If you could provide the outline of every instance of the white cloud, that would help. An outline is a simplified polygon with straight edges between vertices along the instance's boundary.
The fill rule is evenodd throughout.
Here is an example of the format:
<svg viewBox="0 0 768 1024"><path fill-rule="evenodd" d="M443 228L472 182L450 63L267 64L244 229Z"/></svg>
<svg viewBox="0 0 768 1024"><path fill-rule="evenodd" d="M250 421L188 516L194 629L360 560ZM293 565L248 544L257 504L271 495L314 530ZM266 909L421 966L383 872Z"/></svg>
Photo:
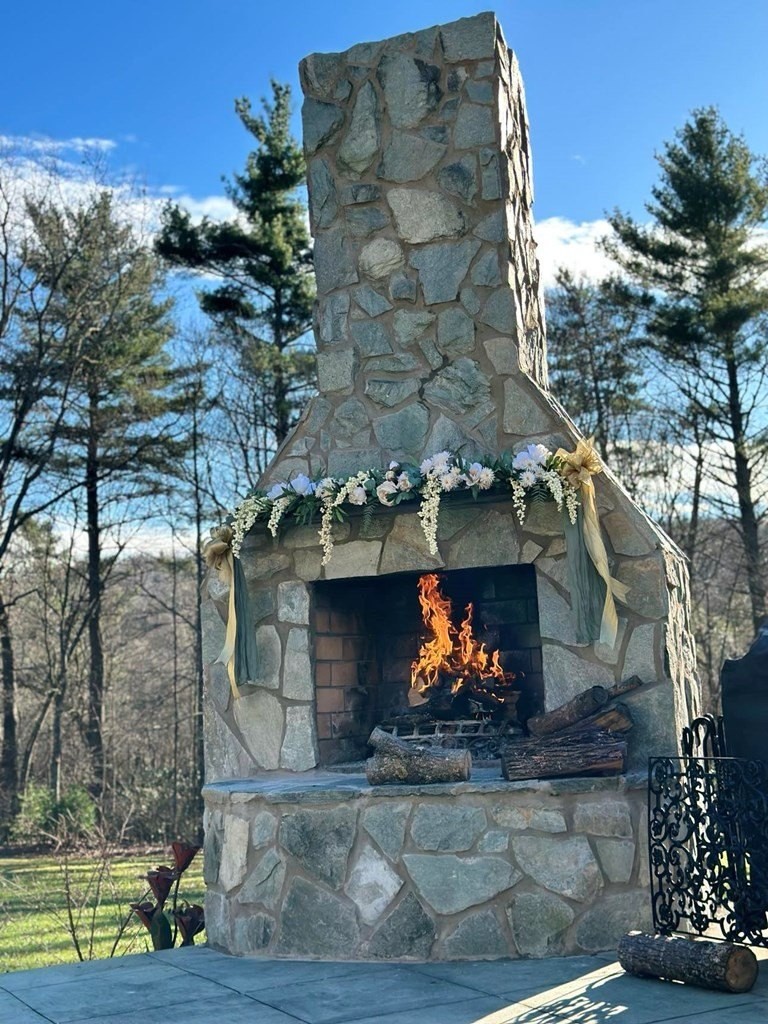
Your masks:
<svg viewBox="0 0 768 1024"><path fill-rule="evenodd" d="M597 280L604 278L617 269L598 247L598 240L610 232L610 225L603 219L578 223L563 217L549 217L535 224L534 236L538 244L538 256L541 268L542 285L546 288L554 285L556 272L561 267L565 267L577 276L583 274L589 278Z"/></svg>
<svg viewBox="0 0 768 1024"><path fill-rule="evenodd" d="M79 206L88 202L94 194L106 188L115 195L117 215L136 229L140 236L151 236L159 229L161 209L166 199L171 197L190 213L194 222L198 224L205 217L217 221L234 218L237 210L226 195L191 196L178 185L168 184L152 187L143 186L127 172L114 173L104 161L118 145L113 140L81 137L54 140L50 137L0 134L0 153L6 202L14 196L20 201L13 203L17 209L23 210L22 196L42 196L68 206Z"/></svg>
<svg viewBox="0 0 768 1024"><path fill-rule="evenodd" d="M236 215L236 210L234 205L228 197L223 195L213 195L197 199L186 194L177 197L176 202L189 212L194 222L200 221L204 216L214 221L232 220Z"/></svg>
<svg viewBox="0 0 768 1024"><path fill-rule="evenodd" d="M0 134L0 148L32 156L56 156L66 153L72 153L81 154L99 152L108 152L116 148L117 144L114 140L97 137L74 137L66 139L55 139L42 135L6 135Z"/></svg>

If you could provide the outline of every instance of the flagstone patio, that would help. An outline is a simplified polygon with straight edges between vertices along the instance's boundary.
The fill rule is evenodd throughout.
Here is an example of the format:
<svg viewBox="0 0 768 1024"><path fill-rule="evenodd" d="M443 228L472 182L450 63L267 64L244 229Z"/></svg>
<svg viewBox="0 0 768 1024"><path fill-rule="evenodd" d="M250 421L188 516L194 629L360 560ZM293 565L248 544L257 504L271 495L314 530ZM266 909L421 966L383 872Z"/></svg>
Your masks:
<svg viewBox="0 0 768 1024"><path fill-rule="evenodd" d="M683 1020L694 1024L764 1024L768 1017L768 969L749 994L736 995L626 976L611 955L532 960L437 963L355 963L237 958L202 947L0 974L0 1024L67 1024L84 1021L102 1024L204 1024L218 1020L230 1024L511 1024L649 1024ZM765 964L768 951L755 951Z"/></svg>

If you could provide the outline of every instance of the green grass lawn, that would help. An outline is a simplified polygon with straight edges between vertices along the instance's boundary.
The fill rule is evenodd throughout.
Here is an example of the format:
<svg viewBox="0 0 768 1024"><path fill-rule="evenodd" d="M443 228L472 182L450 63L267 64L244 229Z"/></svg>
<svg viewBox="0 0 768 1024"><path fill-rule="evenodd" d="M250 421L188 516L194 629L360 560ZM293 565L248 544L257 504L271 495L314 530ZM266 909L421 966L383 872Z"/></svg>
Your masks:
<svg viewBox="0 0 768 1024"><path fill-rule="evenodd" d="M0 856L0 972L11 971L80 960L69 932L64 864L62 856L45 855ZM139 901L147 887L141 876L149 869L168 862L168 853L156 853L113 856L106 872L100 858L74 857L69 860L70 888L75 906L73 913L83 959L109 957L121 922L128 912L130 903ZM148 934L133 914L115 952L116 957L149 949ZM183 877L179 895L191 903L203 903L202 857L199 853ZM204 942L204 933L194 941Z"/></svg>

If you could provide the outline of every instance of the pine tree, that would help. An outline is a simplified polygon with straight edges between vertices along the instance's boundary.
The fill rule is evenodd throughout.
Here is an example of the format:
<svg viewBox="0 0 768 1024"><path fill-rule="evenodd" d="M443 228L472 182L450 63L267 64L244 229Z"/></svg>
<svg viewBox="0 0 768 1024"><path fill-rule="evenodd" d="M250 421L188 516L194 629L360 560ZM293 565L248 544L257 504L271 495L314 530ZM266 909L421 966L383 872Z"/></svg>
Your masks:
<svg viewBox="0 0 768 1024"><path fill-rule="evenodd" d="M546 296L548 361L553 391L562 396L568 411L586 434L594 436L596 445L604 459L615 461L617 454L631 443L633 437L632 418L646 407L642 394L643 377L638 334L639 312L634 304L628 300L622 283L614 278L596 282L574 277L568 270L560 268L556 276L556 286L548 291Z"/></svg>
<svg viewBox="0 0 768 1024"><path fill-rule="evenodd" d="M84 734L92 765L92 791L97 798L103 793L106 770L104 734L105 665L101 613L105 581L115 562L115 556L105 554L109 530L116 522L109 509L132 510L133 517L147 517L147 503L166 490L184 452L179 425L181 403L174 391L184 372L173 368L165 347L174 329L169 317L171 302L159 296L163 281L158 260L116 210L112 194L104 190L79 207L33 209L41 273L45 267L45 252L50 248L63 248L67 238L78 237L78 249L66 268L50 283L49 322L64 325L78 335L79 359L70 385L73 402L60 427L60 443L51 468L73 488L84 492L87 541L87 630L89 653L88 706Z"/></svg>
<svg viewBox="0 0 768 1024"><path fill-rule="evenodd" d="M201 309L212 318L218 336L236 356L232 370L237 386L229 391L230 406L240 418L232 427L247 459L249 446L262 452L254 477L264 468L264 456L285 438L314 383L314 360L306 337L311 325L314 285L306 211L297 191L304 184L305 166L301 149L290 133L290 87L272 82L272 102L263 101L264 116L253 116L249 100L240 98L234 106L241 122L256 143L243 172L227 185L227 193L236 208L236 219L221 224L206 219L194 226L189 214L177 205L167 204L156 249L172 266L215 276L221 283L211 290L198 292Z"/></svg>
<svg viewBox="0 0 768 1024"><path fill-rule="evenodd" d="M768 494L761 469L766 454L765 375L768 368L768 338L765 327L768 311L768 249L759 235L768 218L768 166L753 155L742 137L732 134L715 108L698 109L657 158L661 174L647 209L652 221L644 225L617 211L610 220L614 232L606 247L635 284L640 299L648 308L647 333L684 405L694 409L708 430L708 454L702 467L710 483L710 500L717 506L724 491L734 494L735 521L743 545L754 628L766 613L766 590L759 530L761 506Z"/></svg>

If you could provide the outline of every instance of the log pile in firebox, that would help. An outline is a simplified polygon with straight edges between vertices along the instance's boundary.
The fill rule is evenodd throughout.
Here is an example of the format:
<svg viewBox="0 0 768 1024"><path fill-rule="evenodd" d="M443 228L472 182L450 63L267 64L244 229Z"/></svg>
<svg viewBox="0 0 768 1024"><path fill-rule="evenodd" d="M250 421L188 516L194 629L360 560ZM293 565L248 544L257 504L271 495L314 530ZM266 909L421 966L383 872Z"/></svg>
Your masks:
<svg viewBox="0 0 768 1024"><path fill-rule="evenodd" d="M490 652L474 635L472 602L466 606L464 618L458 628L453 622L451 601L441 592L439 576L429 573L418 580L418 598L427 635L412 666L408 702L411 708L421 708L437 719L488 718L502 722L516 722L516 706L521 691L514 685L523 674L503 669L497 649Z"/></svg>

